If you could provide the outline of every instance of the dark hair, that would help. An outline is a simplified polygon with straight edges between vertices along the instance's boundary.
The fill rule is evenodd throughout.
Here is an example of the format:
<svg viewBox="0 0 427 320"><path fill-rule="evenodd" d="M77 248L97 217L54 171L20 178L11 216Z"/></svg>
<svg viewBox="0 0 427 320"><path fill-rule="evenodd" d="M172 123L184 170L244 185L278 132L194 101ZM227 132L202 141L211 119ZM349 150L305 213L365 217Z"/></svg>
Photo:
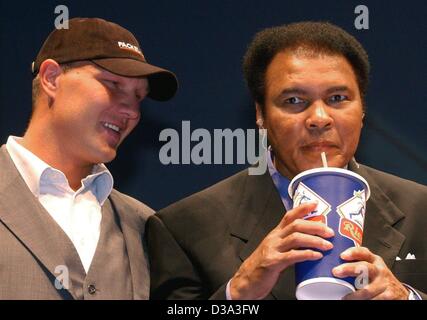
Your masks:
<svg viewBox="0 0 427 320"><path fill-rule="evenodd" d="M350 64L355 72L363 104L365 105L364 101L368 84L370 67L367 53L359 42L352 36L341 28L326 22L300 22L266 29L257 33L248 48L244 56L243 63L243 69L246 81L253 98L263 108L265 100L265 76L267 68L277 53L288 49L295 50L299 48L308 49L308 52L316 54L317 53L336 54L344 56Z"/></svg>

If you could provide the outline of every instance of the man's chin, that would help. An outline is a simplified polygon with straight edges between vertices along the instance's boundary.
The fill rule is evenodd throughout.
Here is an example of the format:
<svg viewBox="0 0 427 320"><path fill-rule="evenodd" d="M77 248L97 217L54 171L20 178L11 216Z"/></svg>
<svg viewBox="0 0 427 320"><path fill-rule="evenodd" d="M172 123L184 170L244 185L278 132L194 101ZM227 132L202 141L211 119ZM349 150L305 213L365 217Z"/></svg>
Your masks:
<svg viewBox="0 0 427 320"><path fill-rule="evenodd" d="M116 157L116 153L114 153L114 155L109 156L105 158L105 160L101 163L109 163L113 161Z"/></svg>
<svg viewBox="0 0 427 320"><path fill-rule="evenodd" d="M104 151L99 154L98 155L96 164L97 163L108 163L112 161L116 158L117 153L116 149L112 148L108 148L107 150L102 150Z"/></svg>

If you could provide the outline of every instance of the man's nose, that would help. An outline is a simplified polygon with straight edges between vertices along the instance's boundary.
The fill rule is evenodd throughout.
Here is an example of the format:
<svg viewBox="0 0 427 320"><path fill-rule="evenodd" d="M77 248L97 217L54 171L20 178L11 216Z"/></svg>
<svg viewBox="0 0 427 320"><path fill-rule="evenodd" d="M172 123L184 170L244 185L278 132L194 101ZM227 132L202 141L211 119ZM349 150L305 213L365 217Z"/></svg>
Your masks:
<svg viewBox="0 0 427 320"><path fill-rule="evenodd" d="M330 115L328 111L328 106L322 101L316 101L308 108L309 114L306 120L306 125L307 129L312 130L323 130L331 128L333 124L333 119Z"/></svg>
<svg viewBox="0 0 427 320"><path fill-rule="evenodd" d="M139 118L140 114L140 102L136 97L132 97L128 96L126 97L122 97L120 100L119 105L119 109L120 113L125 114L128 119L135 119Z"/></svg>

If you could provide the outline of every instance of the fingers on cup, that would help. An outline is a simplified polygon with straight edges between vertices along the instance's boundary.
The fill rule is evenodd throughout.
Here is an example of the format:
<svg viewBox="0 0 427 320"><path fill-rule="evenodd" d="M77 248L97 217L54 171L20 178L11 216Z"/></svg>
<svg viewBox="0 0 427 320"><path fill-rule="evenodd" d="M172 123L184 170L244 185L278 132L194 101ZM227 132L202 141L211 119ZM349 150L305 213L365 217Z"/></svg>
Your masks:
<svg viewBox="0 0 427 320"><path fill-rule="evenodd" d="M298 232L295 232L283 239L281 249L283 252L288 251L294 249L306 248L317 249L323 251L329 250L333 248L333 244L326 240L321 237Z"/></svg>
<svg viewBox="0 0 427 320"><path fill-rule="evenodd" d="M310 249L298 250L293 249L291 250L283 253L283 261L286 261L287 266L288 265L292 265L299 262L308 261L312 261L321 259L323 256L321 253Z"/></svg>
<svg viewBox="0 0 427 320"><path fill-rule="evenodd" d="M313 202L307 202L287 212L286 213L279 224L282 228L283 227L291 223L295 220L297 219L301 219L316 209L317 205L317 201Z"/></svg>
<svg viewBox="0 0 427 320"><path fill-rule="evenodd" d="M370 263L363 261L357 261L359 262L345 263L340 265L332 269L333 276L340 278L351 277L355 277L363 275L367 277L372 279L376 276L377 272L375 266Z"/></svg>
<svg viewBox="0 0 427 320"><path fill-rule="evenodd" d="M285 228L283 230L283 237L284 237L292 233L297 232L313 235L319 236L323 238L329 238L334 236L334 231L323 223L319 222L298 219L295 220Z"/></svg>
<svg viewBox="0 0 427 320"><path fill-rule="evenodd" d="M344 260L349 261L366 261L372 263L376 260L376 257L368 248L364 247L353 247L348 249L341 253L340 257Z"/></svg>

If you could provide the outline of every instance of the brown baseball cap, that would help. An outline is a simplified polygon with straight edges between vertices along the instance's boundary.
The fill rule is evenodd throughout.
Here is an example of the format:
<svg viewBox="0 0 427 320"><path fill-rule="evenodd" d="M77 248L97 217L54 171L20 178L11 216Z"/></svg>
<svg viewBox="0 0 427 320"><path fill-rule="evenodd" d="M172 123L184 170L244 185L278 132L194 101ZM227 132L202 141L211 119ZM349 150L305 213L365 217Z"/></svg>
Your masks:
<svg viewBox="0 0 427 320"><path fill-rule="evenodd" d="M160 101L166 101L173 97L178 87L178 83L175 74L168 70L149 64L141 50L138 42L132 33L117 24L98 18L74 18L69 20L69 29L55 29L48 37L41 48L35 60L32 65L32 71L35 77L39 71L40 66L45 59L52 59L56 61L60 64L88 60L112 73L122 76L131 77L147 77L150 87L148 97Z"/></svg>

